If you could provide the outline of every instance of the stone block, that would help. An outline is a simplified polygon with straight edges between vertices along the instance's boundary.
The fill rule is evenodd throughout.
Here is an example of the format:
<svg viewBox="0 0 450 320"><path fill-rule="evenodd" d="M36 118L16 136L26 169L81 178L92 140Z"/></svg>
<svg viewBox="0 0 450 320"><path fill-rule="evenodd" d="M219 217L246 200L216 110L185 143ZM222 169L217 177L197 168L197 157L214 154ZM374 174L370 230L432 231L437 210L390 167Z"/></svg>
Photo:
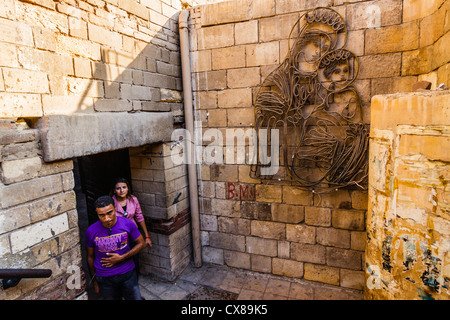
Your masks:
<svg viewBox="0 0 450 320"><path fill-rule="evenodd" d="M47 74L42 72L19 69L3 68L3 75L5 90L8 92L39 93L49 93L49 85L48 81Z"/></svg>
<svg viewBox="0 0 450 320"><path fill-rule="evenodd" d="M420 22L420 46L423 47L434 44L445 32L444 28L445 26L446 11L446 7L442 6L441 8L428 16L424 17Z"/></svg>
<svg viewBox="0 0 450 320"><path fill-rule="evenodd" d="M248 108L252 106L252 92L251 88L240 88L236 89L229 89L223 90L218 92L218 108Z"/></svg>
<svg viewBox="0 0 450 320"><path fill-rule="evenodd" d="M338 229L330 228L322 228L318 227L317 230L317 243L328 246L340 247L341 248L350 248L350 231Z"/></svg>
<svg viewBox="0 0 450 320"><path fill-rule="evenodd" d="M403 53L402 60L402 67L401 72L402 76L415 75L426 73L432 71L432 66L433 46L428 46L421 49L405 52Z"/></svg>
<svg viewBox="0 0 450 320"><path fill-rule="evenodd" d="M303 264L304 263L285 259L273 258L272 263L272 273L275 274L288 277L298 278L302 278L304 273L304 269Z"/></svg>
<svg viewBox="0 0 450 320"><path fill-rule="evenodd" d="M332 226L335 228L351 230L361 231L365 229L365 211L353 210L337 209L332 211Z"/></svg>
<svg viewBox="0 0 450 320"><path fill-rule="evenodd" d="M200 217L200 229L203 231L218 231L218 227L217 216L213 215L209 215L201 214Z"/></svg>
<svg viewBox="0 0 450 320"><path fill-rule="evenodd" d="M327 265L355 270L361 270L362 264L362 253L358 251L348 250L345 249L328 247L326 252L327 256Z"/></svg>
<svg viewBox="0 0 450 320"><path fill-rule="evenodd" d="M264 0L255 0L251 2L251 7L252 17L254 18L258 18L271 16L275 15L275 0L268 0L270 1Z"/></svg>
<svg viewBox="0 0 450 320"><path fill-rule="evenodd" d="M241 213L243 218L251 219L264 220L271 220L271 204L253 202L243 201L241 207Z"/></svg>
<svg viewBox="0 0 450 320"><path fill-rule="evenodd" d="M66 53L70 55L78 56L98 61L101 60L100 44L92 42L91 41L78 38L71 37L61 34L57 34L56 39L56 44L57 52ZM102 52L103 55L106 52Z"/></svg>
<svg viewBox="0 0 450 320"><path fill-rule="evenodd" d="M250 21L235 24L235 43L236 45L252 43L257 43L258 41L258 21L254 20Z"/></svg>
<svg viewBox="0 0 450 320"><path fill-rule="evenodd" d="M231 267L246 269L251 269L250 254L241 252L232 251L224 250L224 258L225 264Z"/></svg>
<svg viewBox="0 0 450 320"><path fill-rule="evenodd" d="M132 0L118 0L118 4L117 4L119 8L124 10L145 20L149 20L150 18L149 9L145 6Z"/></svg>
<svg viewBox="0 0 450 320"><path fill-rule="evenodd" d="M376 78L391 77L400 76L401 69L402 63L402 53L388 53L390 54L374 55L369 55L363 56L359 58L360 70L359 78L362 79Z"/></svg>
<svg viewBox="0 0 450 320"><path fill-rule="evenodd" d="M236 88L255 87L259 85L261 80L260 73L260 68L256 67L251 68L245 68L233 69L227 70L227 86L230 88ZM251 92L250 94L250 100L251 98ZM251 106L251 99L250 104Z"/></svg>
<svg viewBox="0 0 450 320"><path fill-rule="evenodd" d="M219 199L213 199L215 198L211 199L211 206L212 214L220 216L233 217L240 217L240 202L238 201Z"/></svg>
<svg viewBox="0 0 450 320"><path fill-rule="evenodd" d="M202 51L197 51L191 52L192 72L203 72L210 71L212 70L211 55L211 50L200 50Z"/></svg>
<svg viewBox="0 0 450 320"><path fill-rule="evenodd" d="M358 271L343 269L341 269L340 280L340 286L353 289L360 290L364 290L365 285L365 281L364 272L362 271Z"/></svg>
<svg viewBox="0 0 450 320"><path fill-rule="evenodd" d="M304 279L309 280L316 281L333 285L339 285L340 279L340 275L339 268L330 267L328 266L305 263L304 266Z"/></svg>
<svg viewBox="0 0 450 320"><path fill-rule="evenodd" d="M248 67L259 66L272 65L280 63L279 48L279 41L273 41L271 42L262 43L256 44L250 44L246 46L246 66Z"/></svg>
<svg viewBox="0 0 450 320"><path fill-rule="evenodd" d="M211 180L216 181L237 182L237 171L238 167L235 165L212 165L211 168Z"/></svg>
<svg viewBox="0 0 450 320"><path fill-rule="evenodd" d="M256 201L261 202L274 202L281 203L282 197L282 191L281 186L263 185L256 185Z"/></svg>
<svg viewBox="0 0 450 320"><path fill-rule="evenodd" d="M367 233L365 232L352 231L351 234L351 244L350 248L353 250L355 250L364 251L366 246L367 237Z"/></svg>
<svg viewBox="0 0 450 320"><path fill-rule="evenodd" d="M272 221L289 223L294 224L300 223L304 220L305 216L305 208L302 206L297 206L282 204L277 204L273 203L271 209Z"/></svg>
<svg viewBox="0 0 450 320"><path fill-rule="evenodd" d="M246 219L236 218L222 217L218 217L218 231L221 232L230 234L249 235L250 235L250 220Z"/></svg>
<svg viewBox="0 0 450 320"><path fill-rule="evenodd" d="M278 257L280 258L284 258L289 259L290 257L290 242L288 241L278 241Z"/></svg>
<svg viewBox="0 0 450 320"><path fill-rule="evenodd" d="M6 208L26 202L34 200L42 197L61 192L63 191L63 187L61 177L60 175L53 175L45 177L39 178L22 182L15 183L7 186L0 187L0 192L2 195L2 200L0 204L0 208Z"/></svg>
<svg viewBox="0 0 450 320"><path fill-rule="evenodd" d="M291 243L291 258L297 261L307 262L319 264L325 264L326 260L326 247L319 245L300 243Z"/></svg>
<svg viewBox="0 0 450 320"><path fill-rule="evenodd" d="M194 89L198 91L202 90L218 90L225 89L227 85L226 82L226 70L217 70L213 71L194 73L193 77L194 81L193 85Z"/></svg>
<svg viewBox="0 0 450 320"><path fill-rule="evenodd" d="M203 261L207 263L211 263L223 265L224 263L224 256L223 249L219 249L206 246L202 247L202 257Z"/></svg>
<svg viewBox="0 0 450 320"><path fill-rule="evenodd" d="M218 25L207 27L200 29L197 33L197 37L198 49L201 50L216 48L220 48L227 47L234 45L234 36L233 38L234 30L234 24L226 24L222 25Z"/></svg>
<svg viewBox="0 0 450 320"><path fill-rule="evenodd" d="M326 227L331 226L331 211L329 208L311 207L305 207L305 223L308 225L317 226L321 226Z"/></svg>
<svg viewBox="0 0 450 320"><path fill-rule="evenodd" d="M252 254L251 255L251 270L259 272L267 273L271 273L272 271L272 258L270 257Z"/></svg>
<svg viewBox="0 0 450 320"><path fill-rule="evenodd" d="M340 189L334 192L319 195L315 195L314 200L314 205L318 207L339 208L344 208L351 209L351 198L348 190Z"/></svg>
<svg viewBox="0 0 450 320"><path fill-rule="evenodd" d="M27 24L20 22L13 21L6 19L0 19L0 30L2 30L0 37L0 42L5 42L28 46L32 48L34 44L33 40L33 36L31 27Z"/></svg>
<svg viewBox="0 0 450 320"><path fill-rule="evenodd" d="M416 22L412 22L399 25L392 26L379 29L367 29L365 37L365 54L368 55L384 53L409 51L417 49L419 45L419 24Z"/></svg>
<svg viewBox="0 0 450 320"><path fill-rule="evenodd" d="M405 0L403 5L404 9L403 12L403 21L405 22L417 20L429 16L433 13L440 7L444 0L417 1L413 0Z"/></svg>
<svg viewBox="0 0 450 320"><path fill-rule="evenodd" d="M316 241L316 228L302 224L294 225L290 224L286 224L286 239L290 241L295 242L314 244Z"/></svg>
<svg viewBox="0 0 450 320"><path fill-rule="evenodd" d="M236 68L245 67L245 46L231 46L233 47L217 48L211 50L212 58L211 57L212 65L212 69L215 70Z"/></svg>
<svg viewBox="0 0 450 320"><path fill-rule="evenodd" d="M368 1L358 2L354 4L347 5L346 20L348 26L348 30L354 30L370 28L377 28L385 26L401 24L402 20L402 0L377 0L369 2Z"/></svg>
<svg viewBox="0 0 450 320"><path fill-rule="evenodd" d="M299 188L290 186L283 186L283 203L295 205L299 205L308 206L313 204L313 194L312 192L303 190Z"/></svg>
<svg viewBox="0 0 450 320"><path fill-rule="evenodd" d="M243 0L239 0L235 1L227 1L200 6L201 24L203 26L214 25L218 25L226 23L244 21L250 19L250 14L249 5L247 1Z"/></svg>
<svg viewBox="0 0 450 320"><path fill-rule="evenodd" d="M53 217L49 219L30 225L18 230L11 233L10 237L12 253L15 254L47 239L49 239L59 234L68 230L68 218L66 213L64 213Z"/></svg>
<svg viewBox="0 0 450 320"><path fill-rule="evenodd" d="M302 1L276 0L276 13L279 14L294 12L303 11L316 8L314 7L328 7L333 5L333 0L322 0Z"/></svg>
<svg viewBox="0 0 450 320"><path fill-rule="evenodd" d="M246 252L253 254L273 257L277 256L278 251L278 247L277 242L276 240L260 238L258 237L246 237Z"/></svg>
<svg viewBox="0 0 450 320"><path fill-rule="evenodd" d="M354 190L356 191L352 191L351 194L352 208L355 209L363 210L367 210L368 204L368 195L367 191L360 191Z"/></svg>
<svg viewBox="0 0 450 320"><path fill-rule="evenodd" d="M52 115L41 117L40 124L42 138L41 142L43 147L45 161L51 161L65 159L90 154L153 143L161 141L169 141L172 131L173 123L171 113L110 113L104 112L97 114L79 114L70 116L58 115Z"/></svg>
<svg viewBox="0 0 450 320"><path fill-rule="evenodd" d="M0 234L2 234L25 226L31 223L29 209L27 205L16 207L9 209L0 211Z"/></svg>
<svg viewBox="0 0 450 320"><path fill-rule="evenodd" d="M264 238L282 240L286 238L286 228L285 224L276 222L261 221L255 220L251 220L251 235L252 235Z"/></svg>

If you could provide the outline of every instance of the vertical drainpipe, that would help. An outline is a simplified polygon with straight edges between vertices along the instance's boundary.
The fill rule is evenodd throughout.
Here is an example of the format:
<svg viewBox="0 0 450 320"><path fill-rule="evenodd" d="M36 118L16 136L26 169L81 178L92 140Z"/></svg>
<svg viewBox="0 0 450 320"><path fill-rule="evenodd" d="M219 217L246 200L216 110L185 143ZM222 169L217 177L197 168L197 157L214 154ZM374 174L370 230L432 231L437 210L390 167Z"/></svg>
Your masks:
<svg viewBox="0 0 450 320"><path fill-rule="evenodd" d="M191 145L186 149L190 151L188 165L189 187L191 218L193 247L194 265L196 267L201 267L202 261L200 234L199 209L198 194L197 171L195 156L195 142L193 104L190 59L189 33L188 26L189 10L181 10L179 17L179 26L180 48L181 61L184 105L186 128L190 135L190 140L185 142Z"/></svg>

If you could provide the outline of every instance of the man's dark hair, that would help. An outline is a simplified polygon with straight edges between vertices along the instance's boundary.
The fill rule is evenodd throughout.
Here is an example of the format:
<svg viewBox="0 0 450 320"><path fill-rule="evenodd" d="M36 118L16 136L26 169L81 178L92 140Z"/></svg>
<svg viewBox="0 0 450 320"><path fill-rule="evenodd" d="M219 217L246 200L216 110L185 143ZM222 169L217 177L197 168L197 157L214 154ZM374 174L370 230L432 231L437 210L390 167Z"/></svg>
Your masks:
<svg viewBox="0 0 450 320"><path fill-rule="evenodd" d="M94 203L94 207L97 208L101 208L109 206L111 203L114 207L114 201L111 196L106 195L99 197Z"/></svg>

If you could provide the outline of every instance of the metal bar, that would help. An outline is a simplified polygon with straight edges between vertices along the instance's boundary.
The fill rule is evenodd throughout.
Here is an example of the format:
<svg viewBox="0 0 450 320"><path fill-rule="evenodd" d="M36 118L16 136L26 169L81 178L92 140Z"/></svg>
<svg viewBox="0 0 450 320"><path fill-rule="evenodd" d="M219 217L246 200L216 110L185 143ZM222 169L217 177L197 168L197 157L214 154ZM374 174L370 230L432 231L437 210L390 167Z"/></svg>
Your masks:
<svg viewBox="0 0 450 320"><path fill-rule="evenodd" d="M52 270L48 269L0 269L0 279L5 279L26 278L47 278L51 276L52 274Z"/></svg>

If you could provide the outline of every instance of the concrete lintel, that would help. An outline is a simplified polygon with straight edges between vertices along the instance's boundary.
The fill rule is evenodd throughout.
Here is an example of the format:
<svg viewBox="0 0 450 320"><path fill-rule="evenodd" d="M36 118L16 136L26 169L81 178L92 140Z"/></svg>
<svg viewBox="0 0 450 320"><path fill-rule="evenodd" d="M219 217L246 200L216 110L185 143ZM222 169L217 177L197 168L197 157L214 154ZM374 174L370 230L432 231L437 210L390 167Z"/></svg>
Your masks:
<svg viewBox="0 0 450 320"><path fill-rule="evenodd" d="M91 114L51 115L43 116L39 121L44 160L48 162L125 148L139 146L158 142L169 141L173 130L173 116L171 112L152 113L148 112L129 113L125 112L100 112Z"/></svg>

